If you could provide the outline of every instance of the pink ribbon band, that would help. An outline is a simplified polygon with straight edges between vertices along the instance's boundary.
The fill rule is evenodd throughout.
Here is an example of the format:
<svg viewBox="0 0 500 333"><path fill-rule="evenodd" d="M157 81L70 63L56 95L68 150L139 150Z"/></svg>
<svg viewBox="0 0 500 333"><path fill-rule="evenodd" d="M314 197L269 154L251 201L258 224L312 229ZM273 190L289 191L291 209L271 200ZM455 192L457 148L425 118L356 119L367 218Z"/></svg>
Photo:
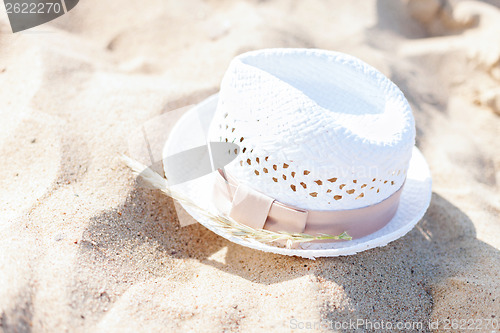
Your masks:
<svg viewBox="0 0 500 333"><path fill-rule="evenodd" d="M281 231L303 233L314 235L322 234L338 235L345 231L354 239L364 237L381 229L393 218L397 210L403 186L389 197L379 203L369 206L355 209L330 211L320 210L305 210L281 203L243 184L240 184L234 179L219 169L215 176L214 193L214 203L219 210L227 214L236 221L256 229L264 229L272 231Z"/></svg>

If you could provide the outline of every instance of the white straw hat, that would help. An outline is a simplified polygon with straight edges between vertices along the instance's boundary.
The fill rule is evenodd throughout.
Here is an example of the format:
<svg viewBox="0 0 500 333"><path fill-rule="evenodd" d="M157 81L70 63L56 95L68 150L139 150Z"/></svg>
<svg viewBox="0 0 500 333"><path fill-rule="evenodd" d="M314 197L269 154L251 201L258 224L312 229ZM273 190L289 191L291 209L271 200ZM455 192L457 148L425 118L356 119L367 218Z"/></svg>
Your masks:
<svg viewBox="0 0 500 333"><path fill-rule="evenodd" d="M307 49L267 49L242 54L232 61L224 77L219 94L209 98L186 113L176 124L164 148L164 159L186 150L211 143L213 168L222 170L172 187L202 207L229 215L239 222L255 228L317 234L347 231L354 239L325 242L302 243L296 248L284 248L231 234L202 214L188 206L183 206L195 219L212 231L236 243L264 251L306 257L348 255L386 244L406 234L421 218L429 205L431 194L430 172L424 158L415 146L415 126L410 107L402 92L385 76L357 58L336 52ZM236 144L234 149L224 149L229 157L216 156L214 143ZM297 216L290 219L284 217L291 208ZM205 140L196 139L193 131L202 132ZM165 173L170 181L171 168L165 164ZM273 212L283 212L273 219Z"/></svg>

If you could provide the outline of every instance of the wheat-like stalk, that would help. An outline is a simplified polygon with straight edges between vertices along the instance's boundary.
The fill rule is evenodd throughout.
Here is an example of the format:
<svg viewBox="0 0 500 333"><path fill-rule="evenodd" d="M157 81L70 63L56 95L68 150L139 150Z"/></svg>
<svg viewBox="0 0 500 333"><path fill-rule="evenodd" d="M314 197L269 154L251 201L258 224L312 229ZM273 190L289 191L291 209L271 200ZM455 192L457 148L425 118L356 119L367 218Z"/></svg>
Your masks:
<svg viewBox="0 0 500 333"><path fill-rule="evenodd" d="M339 235L320 234L315 236L303 233L293 233L282 231L275 232L263 229L256 229L240 223L229 217L224 215L214 213L201 207L187 197L180 193L169 188L168 184L166 179L145 165L122 154L122 159L133 172L155 188L160 190L168 196L193 209L217 224L221 228L233 236L248 239L253 239L260 242L267 243L279 241L286 241L287 248L290 248L293 243L309 242L319 240L351 240L352 238L345 232Z"/></svg>

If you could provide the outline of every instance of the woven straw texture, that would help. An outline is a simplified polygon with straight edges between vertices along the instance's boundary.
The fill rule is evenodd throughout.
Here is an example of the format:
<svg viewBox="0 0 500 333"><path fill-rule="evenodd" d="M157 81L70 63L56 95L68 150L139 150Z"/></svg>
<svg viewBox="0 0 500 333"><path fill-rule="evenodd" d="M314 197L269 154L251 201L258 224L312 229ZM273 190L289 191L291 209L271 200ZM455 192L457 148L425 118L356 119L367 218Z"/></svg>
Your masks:
<svg viewBox="0 0 500 333"><path fill-rule="evenodd" d="M291 49L270 49L246 53L234 59L224 77L214 118L209 130L209 140L234 142L240 146L237 158L225 168L240 181L282 202L306 209L327 210L359 208L377 203L393 194L404 183L415 140L414 120L407 101L396 85L375 69L358 59L341 53L319 50Z"/></svg>
<svg viewBox="0 0 500 333"><path fill-rule="evenodd" d="M417 148L413 148L413 153L408 169L406 182L402 193L399 207L395 216L386 227L368 236L356 240L325 243L301 244L299 249L288 249L241 238L233 236L222 229L216 224L196 211L186 206L183 207L193 218L215 233L235 243L258 250L286 255L293 255L308 258L350 255L373 248L382 246L405 235L423 216L429 205L431 197L431 180L429 168L424 158ZM206 129L197 130L198 136L192 131L193 123L208 124L214 115L218 100L217 94L201 103L186 113L175 126L165 146L163 156L170 156L184 150L190 149L199 145ZM175 189L185 194L200 206L212 211L216 210L212 203L212 191L213 179L212 174L179 185L175 185Z"/></svg>

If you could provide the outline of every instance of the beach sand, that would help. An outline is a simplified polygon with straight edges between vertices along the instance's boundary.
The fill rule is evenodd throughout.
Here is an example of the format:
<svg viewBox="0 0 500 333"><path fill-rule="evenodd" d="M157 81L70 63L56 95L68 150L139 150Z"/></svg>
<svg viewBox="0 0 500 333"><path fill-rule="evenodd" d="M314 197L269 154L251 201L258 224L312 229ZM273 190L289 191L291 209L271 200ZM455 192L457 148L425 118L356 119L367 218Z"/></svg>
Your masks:
<svg viewBox="0 0 500 333"><path fill-rule="evenodd" d="M50 23L12 35L4 10L0 10L0 322L0 329L6 332L157 331L257 332L264 331L318 331L344 324L338 331L352 331L348 321L360 323L360 331L373 331L368 324L405 322L423 327L406 331L446 331L447 321L476 320L473 325L485 333L494 330L487 320L500 321L500 194L500 1L330 1L238 1L220 0L152 1L84 0L68 14ZM263 253L230 243L197 224L180 227L172 201L156 190L144 189L118 157L129 151L128 137L140 124L177 108L193 105L216 92L229 61L241 52L268 47L312 47L341 51L355 55L382 71L402 89L412 106L417 124L417 144L429 163L433 178L433 193L429 211L410 233L386 246L352 256L312 260Z"/></svg>

